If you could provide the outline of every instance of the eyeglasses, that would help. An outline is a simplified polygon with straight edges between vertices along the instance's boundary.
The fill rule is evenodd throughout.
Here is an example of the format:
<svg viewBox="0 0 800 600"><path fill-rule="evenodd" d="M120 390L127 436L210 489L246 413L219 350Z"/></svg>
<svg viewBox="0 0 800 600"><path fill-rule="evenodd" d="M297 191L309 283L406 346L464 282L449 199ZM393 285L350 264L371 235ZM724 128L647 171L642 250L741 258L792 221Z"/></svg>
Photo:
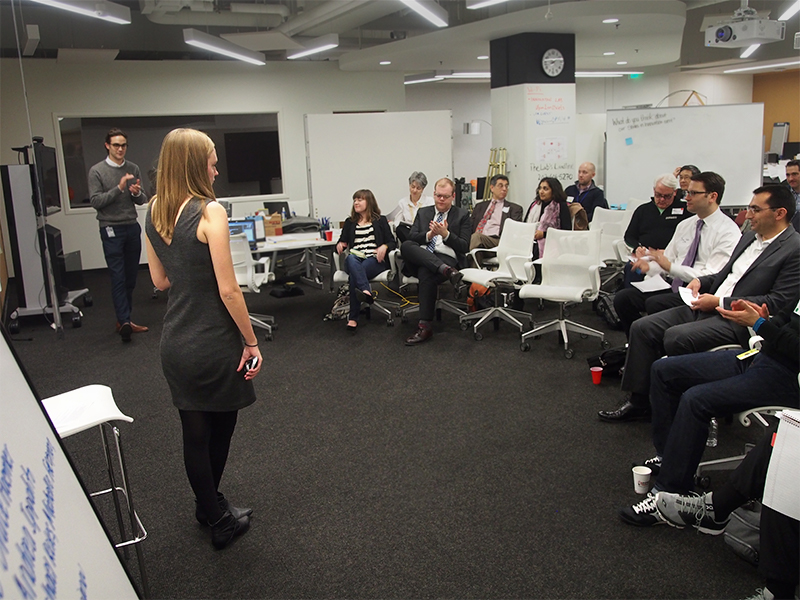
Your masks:
<svg viewBox="0 0 800 600"><path fill-rule="evenodd" d="M757 214L765 210L777 210L777 208L769 207L762 207L751 205L747 207L747 211L753 213L753 214Z"/></svg>
<svg viewBox="0 0 800 600"><path fill-rule="evenodd" d="M694 197L700 195L706 195L710 193L711 192L705 191L686 190L686 196L690 197Z"/></svg>
<svg viewBox="0 0 800 600"><path fill-rule="evenodd" d="M110 144L112 148L116 149L120 149L125 148L129 145L126 143L121 144L113 143L111 144Z"/></svg>
<svg viewBox="0 0 800 600"><path fill-rule="evenodd" d="M448 195L440 194L434 194L434 197L439 200L443 201L449 199L453 197L453 194Z"/></svg>
<svg viewBox="0 0 800 600"><path fill-rule="evenodd" d="M672 194L666 195L660 194L656 192L654 192L654 198L656 199L665 200L669 200L673 199L674 195L674 191Z"/></svg>

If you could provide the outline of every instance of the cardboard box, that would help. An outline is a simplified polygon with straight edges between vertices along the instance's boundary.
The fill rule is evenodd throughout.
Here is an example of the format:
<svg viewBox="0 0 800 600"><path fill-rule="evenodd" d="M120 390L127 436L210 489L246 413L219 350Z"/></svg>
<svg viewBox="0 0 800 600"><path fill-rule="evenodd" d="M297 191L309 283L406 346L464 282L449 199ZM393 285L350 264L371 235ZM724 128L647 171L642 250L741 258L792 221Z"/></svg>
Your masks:
<svg viewBox="0 0 800 600"><path fill-rule="evenodd" d="M280 214L276 213L271 215L262 217L264 218L265 233L266 237L283 235L282 222L282 218Z"/></svg>

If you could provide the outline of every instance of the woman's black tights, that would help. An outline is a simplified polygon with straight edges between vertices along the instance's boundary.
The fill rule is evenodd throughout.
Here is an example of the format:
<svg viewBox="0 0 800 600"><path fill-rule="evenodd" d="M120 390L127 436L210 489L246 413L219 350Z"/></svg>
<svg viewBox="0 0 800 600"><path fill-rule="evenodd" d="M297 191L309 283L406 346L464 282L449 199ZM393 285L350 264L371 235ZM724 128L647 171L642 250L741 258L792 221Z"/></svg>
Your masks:
<svg viewBox="0 0 800 600"><path fill-rule="evenodd" d="M219 412L191 411L179 410L182 425L185 469L190 483L200 507L212 523L218 521L223 515L217 499L217 492L227 460L230 444L237 420L238 411Z"/></svg>

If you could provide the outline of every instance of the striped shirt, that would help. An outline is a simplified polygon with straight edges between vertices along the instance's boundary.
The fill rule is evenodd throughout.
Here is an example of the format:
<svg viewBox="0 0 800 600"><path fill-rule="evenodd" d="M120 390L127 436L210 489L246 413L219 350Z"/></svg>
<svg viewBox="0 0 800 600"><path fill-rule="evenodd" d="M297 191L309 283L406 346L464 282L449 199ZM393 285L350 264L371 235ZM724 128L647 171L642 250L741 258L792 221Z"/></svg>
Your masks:
<svg viewBox="0 0 800 600"><path fill-rule="evenodd" d="M357 256L364 258L376 255L376 244L373 223L366 225L356 225L355 229L354 240L351 252Z"/></svg>

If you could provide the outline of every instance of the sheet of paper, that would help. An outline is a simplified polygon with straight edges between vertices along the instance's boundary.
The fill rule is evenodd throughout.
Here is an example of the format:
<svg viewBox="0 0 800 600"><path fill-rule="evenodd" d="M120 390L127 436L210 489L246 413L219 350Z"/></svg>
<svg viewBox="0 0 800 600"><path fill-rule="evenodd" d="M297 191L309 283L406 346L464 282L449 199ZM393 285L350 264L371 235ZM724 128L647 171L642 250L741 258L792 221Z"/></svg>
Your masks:
<svg viewBox="0 0 800 600"><path fill-rule="evenodd" d="M800 477L798 477L798 465L800 465L800 411L794 410L786 410L782 412L768 469L763 498L763 504L779 512L795 519L800 519Z"/></svg>
<svg viewBox="0 0 800 600"><path fill-rule="evenodd" d="M646 293L670 289L670 284L665 281L662 277L658 276L646 277L642 282L632 282L632 285L641 291Z"/></svg>
<svg viewBox="0 0 800 600"><path fill-rule="evenodd" d="M693 294L692 291L685 287L679 287L678 291L682 300L683 300L686 305L691 307L696 298Z"/></svg>

